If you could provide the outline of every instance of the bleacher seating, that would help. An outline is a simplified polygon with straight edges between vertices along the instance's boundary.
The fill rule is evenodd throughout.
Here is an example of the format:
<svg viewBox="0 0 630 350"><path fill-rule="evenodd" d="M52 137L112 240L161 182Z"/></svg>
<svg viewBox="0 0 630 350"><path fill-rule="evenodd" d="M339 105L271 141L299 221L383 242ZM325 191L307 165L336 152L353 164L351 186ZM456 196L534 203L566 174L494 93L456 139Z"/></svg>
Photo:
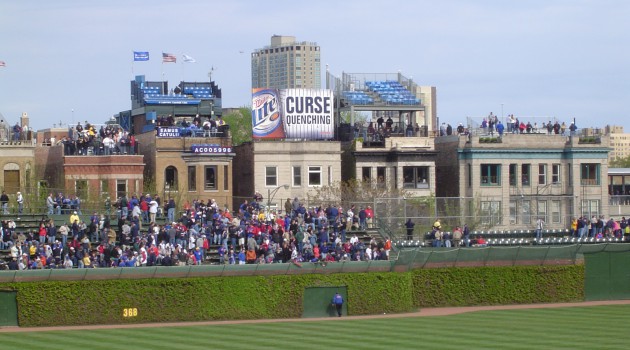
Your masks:
<svg viewBox="0 0 630 350"><path fill-rule="evenodd" d="M185 86L183 90L183 94L186 95L191 95L195 98L210 98L213 96L211 87L207 86L194 87L190 86Z"/></svg>
<svg viewBox="0 0 630 350"><path fill-rule="evenodd" d="M397 81L366 81L365 84L368 90L374 92L387 104L410 105L418 105L421 103L420 99L416 98L413 94Z"/></svg>
<svg viewBox="0 0 630 350"><path fill-rule="evenodd" d="M364 91L344 91L343 94L345 98L350 104L355 105L369 105L374 104L374 99L366 94Z"/></svg>
<svg viewBox="0 0 630 350"><path fill-rule="evenodd" d="M185 87L183 94L163 94L159 87L143 87L142 90L144 97L144 101L150 101L164 103L168 103L169 101L175 103L185 100L187 101L191 99L212 98L212 92L210 87Z"/></svg>

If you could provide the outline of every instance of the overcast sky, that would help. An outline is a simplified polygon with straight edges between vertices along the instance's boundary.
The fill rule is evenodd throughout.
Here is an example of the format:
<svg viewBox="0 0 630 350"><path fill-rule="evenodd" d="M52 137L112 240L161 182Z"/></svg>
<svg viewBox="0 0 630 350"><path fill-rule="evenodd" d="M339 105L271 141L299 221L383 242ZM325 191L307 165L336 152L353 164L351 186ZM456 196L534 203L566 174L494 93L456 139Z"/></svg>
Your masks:
<svg viewBox="0 0 630 350"><path fill-rule="evenodd" d="M630 1L587 0L509 1L373 1L369 0L267 1L150 0L69 1L0 0L0 61L6 62L6 67L0 67L0 112L10 124L15 124L22 112L27 112L35 129L49 128L53 123L85 121L102 123L114 114L131 108L129 82L134 75L144 74L147 80L158 81L164 77L172 87L184 78L188 81L207 81L210 69L214 67L212 77L223 90L223 107L237 107L251 104L250 53L270 43L273 34L296 36L297 40L317 42L321 46L322 72L328 63L333 74L401 72L419 84L437 86L438 116L442 121L453 123L463 122L467 116L483 116L491 112L509 114L520 116L551 116L568 121L575 116L579 127L628 124L630 113ZM132 65L133 50L150 52L150 61ZM161 64L161 52L177 54L178 64ZM197 63L180 64L182 53L195 58Z"/></svg>

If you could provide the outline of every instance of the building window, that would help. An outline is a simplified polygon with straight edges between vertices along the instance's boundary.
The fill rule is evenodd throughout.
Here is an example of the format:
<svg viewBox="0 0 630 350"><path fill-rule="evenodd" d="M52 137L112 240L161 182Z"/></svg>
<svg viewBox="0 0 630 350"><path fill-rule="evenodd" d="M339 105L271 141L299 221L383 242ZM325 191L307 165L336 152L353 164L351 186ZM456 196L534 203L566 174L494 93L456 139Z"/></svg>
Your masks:
<svg viewBox="0 0 630 350"><path fill-rule="evenodd" d="M392 167L391 170L391 179L393 180L393 184L392 184L394 189L400 188L398 186L397 179L398 181L397 172L397 167Z"/></svg>
<svg viewBox="0 0 630 350"><path fill-rule="evenodd" d="M215 166L205 166L204 171L204 190L217 190L217 167Z"/></svg>
<svg viewBox="0 0 630 350"><path fill-rule="evenodd" d="M501 223L501 201L481 201L481 224L487 227L491 227Z"/></svg>
<svg viewBox="0 0 630 350"><path fill-rule="evenodd" d="M410 166L406 167L403 167L403 188L410 189L429 189L429 167L425 166L421 166L415 167Z"/></svg>
<svg viewBox="0 0 630 350"><path fill-rule="evenodd" d="M100 181L100 192L101 198L105 198L109 197L109 180L107 179Z"/></svg>
<svg viewBox="0 0 630 350"><path fill-rule="evenodd" d="M362 174L362 180L365 182L369 182L371 178L371 168L369 167L363 167L361 168Z"/></svg>
<svg viewBox="0 0 630 350"><path fill-rule="evenodd" d="M309 166L308 169L308 185L311 186L321 186L322 182L322 177L321 179L322 174L321 167L317 166Z"/></svg>
<svg viewBox="0 0 630 350"><path fill-rule="evenodd" d="M500 174L501 164L481 164L480 168L481 170L481 186L496 186L500 185Z"/></svg>
<svg viewBox="0 0 630 350"><path fill-rule="evenodd" d="M265 170L265 186L269 187L273 187L277 186L278 182L277 175L277 167L266 167Z"/></svg>
<svg viewBox="0 0 630 350"><path fill-rule="evenodd" d="M116 185L116 194L118 198L125 196L126 196L128 191L127 186L127 180L117 180Z"/></svg>
<svg viewBox="0 0 630 350"><path fill-rule="evenodd" d="M537 219L541 218L542 219L546 222L548 221L547 218L547 201L537 201Z"/></svg>
<svg viewBox="0 0 630 350"><path fill-rule="evenodd" d="M188 166L188 191L197 191L196 184L196 166Z"/></svg>
<svg viewBox="0 0 630 350"><path fill-rule="evenodd" d="M581 164L581 185L600 185L599 164Z"/></svg>
<svg viewBox="0 0 630 350"><path fill-rule="evenodd" d="M471 164L467 164L467 177L468 187L471 188L472 186L472 166Z"/></svg>
<svg viewBox="0 0 630 350"><path fill-rule="evenodd" d="M567 164L567 169L568 181L568 185L571 186L573 185L573 171L572 164Z"/></svg>
<svg viewBox="0 0 630 350"><path fill-rule="evenodd" d="M509 167L509 185L512 186L517 186L517 164L510 164Z"/></svg>
<svg viewBox="0 0 630 350"><path fill-rule="evenodd" d="M593 216L595 216L599 217L600 213L600 201L598 200L582 200L582 216L589 218Z"/></svg>
<svg viewBox="0 0 630 350"><path fill-rule="evenodd" d="M531 205L531 201L527 200L523 200L522 203L521 208L521 212L522 224L531 224L531 209L530 211Z"/></svg>
<svg viewBox="0 0 630 350"><path fill-rule="evenodd" d="M551 203L551 215L552 223L557 224L561 223L561 201L557 200L552 200Z"/></svg>
<svg viewBox="0 0 630 350"><path fill-rule="evenodd" d="M293 180L293 184L291 184L295 187L301 187L302 185L301 176L302 178L301 171L301 166L293 166L292 170L293 172L292 176Z"/></svg>
<svg viewBox="0 0 630 350"><path fill-rule="evenodd" d="M178 189L178 174L177 170L178 169L173 166L168 166L165 170L165 180L164 182L166 190L177 191Z"/></svg>
<svg viewBox="0 0 630 350"><path fill-rule="evenodd" d="M386 167L377 167L377 186L380 188L385 188L386 182Z"/></svg>
<svg viewBox="0 0 630 350"><path fill-rule="evenodd" d="M331 185L333 182L333 168L332 166L328 166L328 183L326 184Z"/></svg>
<svg viewBox="0 0 630 350"><path fill-rule="evenodd" d="M545 164L539 164L538 167L538 184L541 185L546 185L547 181L547 165Z"/></svg>
<svg viewBox="0 0 630 350"><path fill-rule="evenodd" d="M530 171L531 169L530 164L522 164L521 167L521 174L522 186L530 186L530 175L531 175Z"/></svg>
<svg viewBox="0 0 630 350"><path fill-rule="evenodd" d="M552 184L559 184L561 181L561 174L560 176L561 169L561 165L559 164L553 164L552 167Z"/></svg>
<svg viewBox="0 0 630 350"><path fill-rule="evenodd" d="M88 191L88 181L86 180L76 180L75 183L75 192L78 197L82 199L87 199Z"/></svg>
<svg viewBox="0 0 630 350"><path fill-rule="evenodd" d="M227 191L229 190L229 169L227 165L223 167L224 169L224 173L223 177L224 183L224 190Z"/></svg>
<svg viewBox="0 0 630 350"><path fill-rule="evenodd" d="M510 224L517 224L518 222L518 205L517 201L513 200L512 199L509 203L509 216Z"/></svg>

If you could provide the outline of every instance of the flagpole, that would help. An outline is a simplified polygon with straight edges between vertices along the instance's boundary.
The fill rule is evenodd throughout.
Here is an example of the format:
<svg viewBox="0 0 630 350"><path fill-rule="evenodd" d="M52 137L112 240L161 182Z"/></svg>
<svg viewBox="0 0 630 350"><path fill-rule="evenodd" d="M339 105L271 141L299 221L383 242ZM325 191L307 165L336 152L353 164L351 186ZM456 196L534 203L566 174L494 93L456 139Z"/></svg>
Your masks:
<svg viewBox="0 0 630 350"><path fill-rule="evenodd" d="M184 63L185 63L183 59L181 63L182 65L182 80L180 81L185 81L185 70Z"/></svg>

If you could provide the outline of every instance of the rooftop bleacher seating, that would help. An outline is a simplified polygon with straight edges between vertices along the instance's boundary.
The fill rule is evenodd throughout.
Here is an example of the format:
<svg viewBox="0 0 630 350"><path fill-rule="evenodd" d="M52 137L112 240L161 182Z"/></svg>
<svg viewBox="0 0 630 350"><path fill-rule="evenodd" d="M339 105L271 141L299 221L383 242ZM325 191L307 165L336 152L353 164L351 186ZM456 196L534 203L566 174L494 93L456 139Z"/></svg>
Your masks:
<svg viewBox="0 0 630 350"><path fill-rule="evenodd" d="M365 84L368 90L376 93L384 102L388 104L411 105L417 105L421 103L420 99L417 98L408 90L397 81L366 81Z"/></svg>
<svg viewBox="0 0 630 350"><path fill-rule="evenodd" d="M364 91L344 91L343 94L347 101L348 102L353 105L370 105L374 103L374 99L366 94Z"/></svg>

